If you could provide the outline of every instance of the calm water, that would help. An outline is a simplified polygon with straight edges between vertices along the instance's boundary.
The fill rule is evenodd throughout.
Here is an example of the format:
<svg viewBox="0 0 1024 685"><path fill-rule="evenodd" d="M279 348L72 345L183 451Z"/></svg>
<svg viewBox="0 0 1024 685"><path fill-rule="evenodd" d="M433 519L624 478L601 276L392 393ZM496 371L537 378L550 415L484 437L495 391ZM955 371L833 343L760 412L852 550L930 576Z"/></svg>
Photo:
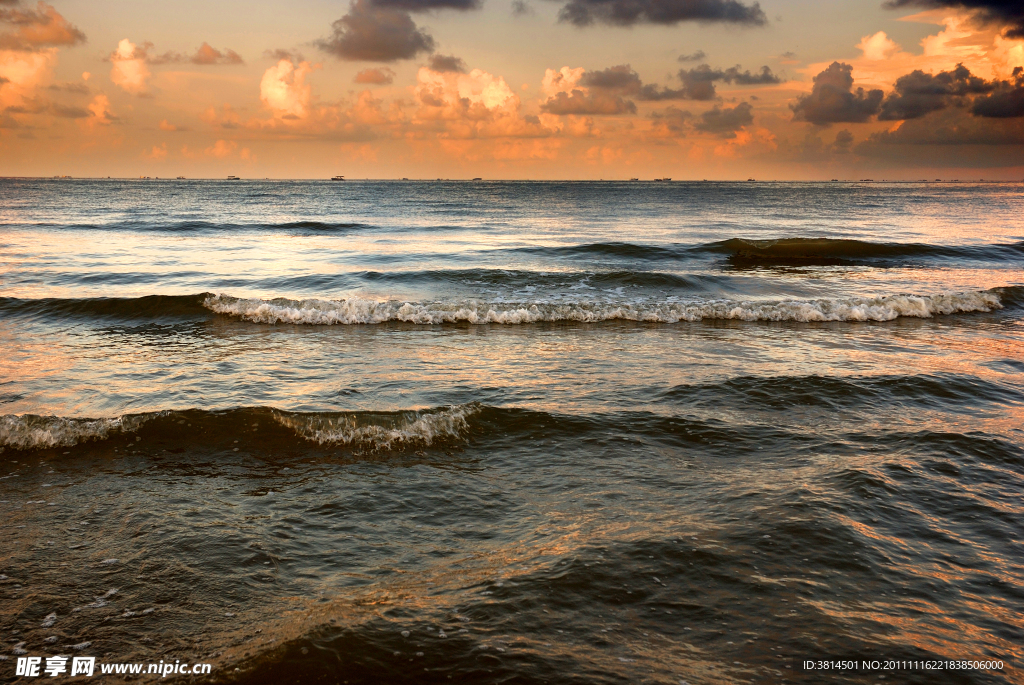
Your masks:
<svg viewBox="0 0 1024 685"><path fill-rule="evenodd" d="M0 656L0 680L13 679L16 655L88 654L112 662L212 662L214 679L248 683L462 683L1024 682L1024 185L825 184L5 181L0 184ZM1002 671L807 672L804 659L1002 659Z"/></svg>

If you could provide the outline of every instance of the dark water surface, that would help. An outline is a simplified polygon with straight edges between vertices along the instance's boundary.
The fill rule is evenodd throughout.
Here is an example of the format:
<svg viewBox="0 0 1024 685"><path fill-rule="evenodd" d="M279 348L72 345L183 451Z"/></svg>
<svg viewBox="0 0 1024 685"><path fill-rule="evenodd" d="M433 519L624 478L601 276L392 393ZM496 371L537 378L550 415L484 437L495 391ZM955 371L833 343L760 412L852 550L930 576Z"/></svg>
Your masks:
<svg viewBox="0 0 1024 685"><path fill-rule="evenodd" d="M16 656L89 655L108 662L211 662L214 680L247 683L732 683L755 682L1023 683L1024 575L1024 186L1013 184L422 183L7 181L0 182L0 653L0 681L14 680ZM804 660L863 659L1003 661L1002 670L804 670Z"/></svg>

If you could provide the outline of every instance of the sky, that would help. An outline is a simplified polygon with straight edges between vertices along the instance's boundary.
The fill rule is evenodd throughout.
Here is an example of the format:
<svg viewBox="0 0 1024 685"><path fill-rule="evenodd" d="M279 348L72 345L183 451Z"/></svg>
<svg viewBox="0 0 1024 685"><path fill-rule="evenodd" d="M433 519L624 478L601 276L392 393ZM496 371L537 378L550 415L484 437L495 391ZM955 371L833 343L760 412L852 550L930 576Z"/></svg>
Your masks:
<svg viewBox="0 0 1024 685"><path fill-rule="evenodd" d="M683 179L1024 179L1024 4L1018 0L760 0L296 0L290 1L0 0L0 176L324 178L339 174L350 178Z"/></svg>

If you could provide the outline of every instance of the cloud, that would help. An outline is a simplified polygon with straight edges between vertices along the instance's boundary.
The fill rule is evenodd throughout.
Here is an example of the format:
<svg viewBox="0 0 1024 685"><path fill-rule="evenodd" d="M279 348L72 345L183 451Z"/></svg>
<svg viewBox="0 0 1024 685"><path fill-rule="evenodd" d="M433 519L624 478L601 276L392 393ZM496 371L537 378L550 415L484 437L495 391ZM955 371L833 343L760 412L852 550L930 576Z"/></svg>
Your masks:
<svg viewBox="0 0 1024 685"><path fill-rule="evenodd" d="M976 99L973 104L972 113L977 116L991 118L1013 118L1024 117L1024 68L1017 66L1013 72L1013 82L1002 81L995 85L995 91L986 97Z"/></svg>
<svg viewBox="0 0 1024 685"><path fill-rule="evenodd" d="M89 88L85 83L75 82L63 82L49 85L48 90L60 92L64 92L78 94L87 94L91 92Z"/></svg>
<svg viewBox="0 0 1024 685"><path fill-rule="evenodd" d="M282 59L288 59L294 62L299 62L306 61L302 53L296 50L279 49L269 49L264 51L263 56L278 61Z"/></svg>
<svg viewBox="0 0 1024 685"><path fill-rule="evenodd" d="M582 68L563 67L559 70L547 69L542 82L542 91L548 98L540 104L541 111L554 115L607 115L636 113L636 104L622 97L622 92L638 92L641 84L639 76L627 65L620 65L600 71L587 71Z"/></svg>
<svg viewBox="0 0 1024 685"><path fill-rule="evenodd" d="M688 111L678 109L672 105L660 111L652 112L650 116L652 123L652 132L655 137L674 138L680 137L685 134L686 130L693 115Z"/></svg>
<svg viewBox="0 0 1024 685"><path fill-rule="evenodd" d="M732 108L723 109L716 105L712 109L701 114L700 119L695 125L695 129L705 132L713 133L726 138L734 138L737 131L753 123L752 106L748 103L742 102Z"/></svg>
<svg viewBox="0 0 1024 685"><path fill-rule="evenodd" d="M837 133L832 146L833 151L840 154L846 154L850 152L854 139L853 135L848 129L843 129Z"/></svg>
<svg viewBox="0 0 1024 685"><path fill-rule="evenodd" d="M860 49L863 55L866 60L877 61L886 59L893 53L897 51L899 47L895 42L888 38L887 34L883 31L879 31L871 36L864 36L861 41L856 47Z"/></svg>
<svg viewBox="0 0 1024 685"><path fill-rule="evenodd" d="M108 97L103 94L96 95L87 108L91 114L90 123L102 125L109 125L118 118L112 114Z"/></svg>
<svg viewBox="0 0 1024 685"><path fill-rule="evenodd" d="M683 90L679 91L680 99L688 99L702 101L712 100L718 97L714 83L719 81L731 84L742 85L769 85L781 83L783 79L773 73L768 66L763 66L759 72L741 71L738 65L724 70L711 68L708 64L703 64L688 70L684 69L679 71L678 76L683 84ZM649 99L670 99L666 97L653 97Z"/></svg>
<svg viewBox="0 0 1024 685"><path fill-rule="evenodd" d="M358 72L354 79L355 83L363 84L382 85L388 85L394 82L395 72L387 68L371 68Z"/></svg>
<svg viewBox="0 0 1024 685"><path fill-rule="evenodd" d="M951 9L971 12L979 20L986 23L995 24L1005 28L1005 36L1009 38L1024 38L1024 4L1018 0L889 0L883 4L886 8L895 9L913 6L928 9Z"/></svg>
<svg viewBox="0 0 1024 685"><path fill-rule="evenodd" d="M702 60L706 58L706 53L702 50L698 50L694 52L687 54L682 54L677 58L679 62L683 62L698 61Z"/></svg>
<svg viewBox="0 0 1024 685"><path fill-rule="evenodd" d="M481 5L480 0L371 0L375 7L397 9L412 12L418 12L442 9L469 10L478 9Z"/></svg>
<svg viewBox="0 0 1024 685"><path fill-rule="evenodd" d="M433 38L418 28L406 11L396 9L376 7L367 0L352 0L348 13L332 24L333 33L329 38L316 42L320 49L341 59L352 60L389 62L404 59L410 59L422 52L433 52L435 45Z"/></svg>
<svg viewBox="0 0 1024 685"><path fill-rule="evenodd" d="M239 54L233 50L227 49L223 52L214 48L204 41L196 52L188 60L190 63L200 65L238 65L245 63Z"/></svg>
<svg viewBox="0 0 1024 685"><path fill-rule="evenodd" d="M217 140L214 145L205 149L203 154L222 159L231 156L239 145L235 141Z"/></svg>
<svg viewBox="0 0 1024 685"><path fill-rule="evenodd" d="M953 97L989 93L996 86L974 75L960 63L955 69L934 75L927 74L919 69L897 79L894 86L895 90L883 102L878 118L882 120L899 120L914 119L947 106Z"/></svg>
<svg viewBox="0 0 1024 685"><path fill-rule="evenodd" d="M468 69L466 64L462 59L452 55L448 56L437 54L431 56L428 65L429 69L436 72L446 72L467 73Z"/></svg>
<svg viewBox="0 0 1024 685"><path fill-rule="evenodd" d="M845 122L852 123L863 123L879 111L883 96L882 90L875 89L865 92L862 87L853 92L852 66L834 61L829 67L814 77L814 83L811 94L800 97L795 105L791 105L795 120L826 126L835 123Z"/></svg>
<svg viewBox="0 0 1024 685"><path fill-rule="evenodd" d="M145 93L147 86L146 81L150 75L150 71L147 66L147 58L146 45L138 46L126 38L120 41L117 49L109 56L112 63L111 74L111 80L118 86L127 92L135 94Z"/></svg>
<svg viewBox="0 0 1024 685"><path fill-rule="evenodd" d="M884 148L915 146L937 146L944 149L950 146L1024 146L1024 118L1004 119L988 119L971 115L966 107L949 107L918 118L905 121L893 129L874 133L863 143L856 148L859 154L891 154L880 151ZM1016 152L1019 166L1020 152L1019 147Z"/></svg>
<svg viewBox="0 0 1024 685"><path fill-rule="evenodd" d="M154 146L148 151L143 151L143 157L149 159L156 161L161 161L166 159L168 153L167 144L164 143L159 146Z"/></svg>
<svg viewBox="0 0 1024 685"><path fill-rule="evenodd" d="M588 93L581 90L574 90L569 93L560 92L541 104L541 110L550 114L561 115L598 115L635 114L637 110L636 105L631 101L623 99L620 95L597 93Z"/></svg>
<svg viewBox="0 0 1024 685"><path fill-rule="evenodd" d="M54 68L57 62L57 48L48 48L37 51L0 50L0 78L5 79L0 89L0 111L8 107L20 105L25 101L34 97L38 88L46 85L52 78Z"/></svg>
<svg viewBox="0 0 1024 685"><path fill-rule="evenodd" d="M641 23L672 25L686 21L717 22L755 26L767 25L767 18L757 2L749 6L735 0L571 0L560 9L559 20L581 27L588 26L596 22L621 26L630 26Z"/></svg>
<svg viewBox="0 0 1024 685"><path fill-rule="evenodd" d="M187 131L188 129L179 125L174 124L170 123L166 118L159 123L158 128L163 131L174 132Z"/></svg>
<svg viewBox="0 0 1024 685"><path fill-rule="evenodd" d="M265 71L260 84L260 97L265 106L271 110L276 117L284 119L302 119L308 114L311 95L311 86L305 83L306 76L319 67L306 62L301 62L297 65L287 59L283 59Z"/></svg>
<svg viewBox="0 0 1024 685"><path fill-rule="evenodd" d="M533 8L524 0L513 0L512 5L512 14L516 17L535 14Z"/></svg>
<svg viewBox="0 0 1024 685"><path fill-rule="evenodd" d="M558 118L545 114L523 117L519 111L521 104L519 97L502 77L479 69L473 69L467 73L447 71L438 72L422 66L417 73L416 98L420 106L407 132L417 135L429 132L442 141L443 146L449 153L468 155L471 148L462 144L452 145L452 141L466 141L470 139L531 138L542 138L551 136L557 128ZM546 119L555 119L553 122L541 123ZM522 151L526 148L511 146Z"/></svg>
<svg viewBox="0 0 1024 685"><path fill-rule="evenodd" d="M50 47L70 47L86 41L85 34L69 22L51 6L43 2L39 2L35 9L24 9L17 7L10 9L0 8L0 24L6 24L14 27L14 32L0 33L0 50L24 50L29 51ZM15 4L10 1L5 4Z"/></svg>

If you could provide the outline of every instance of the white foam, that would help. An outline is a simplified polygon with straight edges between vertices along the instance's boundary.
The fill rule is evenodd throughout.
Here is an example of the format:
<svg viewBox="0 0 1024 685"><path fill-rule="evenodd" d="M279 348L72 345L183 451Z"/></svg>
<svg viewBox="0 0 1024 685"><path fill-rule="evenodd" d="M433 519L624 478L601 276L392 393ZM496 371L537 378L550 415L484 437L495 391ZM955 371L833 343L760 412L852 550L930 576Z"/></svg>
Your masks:
<svg viewBox="0 0 1024 685"><path fill-rule="evenodd" d="M85 441L105 439L116 433L136 431L145 418L140 416L131 416L103 419L77 419L49 416L21 415L0 415L0 452L7 448L22 450L59 447L69 447Z"/></svg>
<svg viewBox="0 0 1024 685"><path fill-rule="evenodd" d="M272 324L280 323L318 325L377 324L393 321L420 324L435 324L465 322L473 324L518 324L561 321L594 322L619 319L623 320L670 323L720 319L752 321L796 321L800 322L887 321L902 317L929 317L963 312L990 311L1001 307L999 296L990 290L930 295L885 295L877 297L829 298L806 300L743 301L735 300L657 300L622 302L597 301L557 302L491 302L471 299L445 300L419 303L368 300L357 297L337 300L240 299L225 295L209 296L203 305L215 312L238 317L252 322Z"/></svg>
<svg viewBox="0 0 1024 685"><path fill-rule="evenodd" d="M393 414L303 415L279 413L275 415L277 421L293 430L303 438L322 444L341 445L372 450L385 450L401 446L428 446L435 442L459 437L468 430L468 418L480 409L475 405L460 405L437 411L412 411Z"/></svg>

